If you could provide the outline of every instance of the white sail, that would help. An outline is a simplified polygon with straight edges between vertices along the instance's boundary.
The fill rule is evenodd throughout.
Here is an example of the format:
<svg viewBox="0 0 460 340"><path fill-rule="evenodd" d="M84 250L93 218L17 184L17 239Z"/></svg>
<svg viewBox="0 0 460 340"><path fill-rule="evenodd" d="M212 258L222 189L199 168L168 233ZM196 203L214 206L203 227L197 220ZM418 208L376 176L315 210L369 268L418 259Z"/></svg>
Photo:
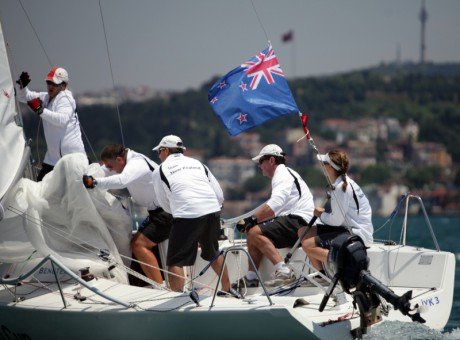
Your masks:
<svg viewBox="0 0 460 340"><path fill-rule="evenodd" d="M18 125L15 118L18 113L16 112L14 86L12 80L5 41L3 34L3 30L0 23L0 116L0 153L1 157L0 176L0 200L4 197L12 183L20 167L23 154L25 150L25 141L22 127Z"/></svg>
<svg viewBox="0 0 460 340"><path fill-rule="evenodd" d="M94 273L102 273L121 282L127 282L127 274L118 267L108 272L108 263L97 255L101 250L107 251L116 263L123 264L120 253L130 258L131 219L119 201L105 191L97 190L88 191L83 185L81 178L85 172L104 176L99 164L89 166L86 154L72 154L64 156L56 165L53 171L38 183L23 177L25 165L29 163L29 147L25 145L24 134L16 108L14 87L3 32L0 25L0 203L2 207L2 215L0 221L0 262L9 263L26 263L30 265L49 255L53 255L73 271L89 266Z"/></svg>

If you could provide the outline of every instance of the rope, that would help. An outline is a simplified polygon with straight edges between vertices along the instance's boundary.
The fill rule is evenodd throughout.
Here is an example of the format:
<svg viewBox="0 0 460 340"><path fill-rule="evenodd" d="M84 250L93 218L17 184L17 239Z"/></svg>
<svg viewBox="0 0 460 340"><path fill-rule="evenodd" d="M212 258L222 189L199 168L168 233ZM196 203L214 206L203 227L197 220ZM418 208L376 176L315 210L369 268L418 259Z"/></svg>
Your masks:
<svg viewBox="0 0 460 340"><path fill-rule="evenodd" d="M19 216L23 216L23 218L32 223L36 225L46 227L44 228L48 230L74 244L92 254L92 250L88 247L84 245L87 244L93 248L99 251L99 247L92 245L86 241L82 240L77 237L72 235L75 240L65 236L69 236L65 232L50 224L42 220L42 219L31 216L24 211L23 211L10 205L7 209ZM77 243L76 241L80 241L84 244ZM80 254L87 255L86 253L78 253ZM100 258L97 256L96 254L97 258Z"/></svg>
<svg viewBox="0 0 460 340"><path fill-rule="evenodd" d="M112 65L111 60L109 49L108 42L105 25L102 9L101 2L101 0L99 0L99 3L100 15L102 23L104 35L107 54L109 65L111 77L113 88L115 91L115 84ZM116 106L117 114L119 125L122 143L123 146L125 146L124 138L121 120L118 102L117 100L115 104Z"/></svg>
<svg viewBox="0 0 460 340"><path fill-rule="evenodd" d="M22 0L18 0L19 3L22 8L25 15L36 37L47 60L49 67L52 67L53 63L52 63L51 59L47 53L45 48L39 36L37 31L32 23L32 22L26 10L21 1ZM76 109L73 109L74 112L76 116L76 119L80 126L81 131L82 131L91 150L96 160L98 159L94 151L91 143L89 139L83 129L83 125L82 124L78 118L78 116L76 113ZM37 158L40 163L40 158L38 150L38 146L39 130L41 121L40 117L39 124L39 125L37 129ZM69 102L70 103L70 99L67 94L67 93L64 92L65 96ZM15 65L16 73L18 73L16 66Z"/></svg>
<svg viewBox="0 0 460 340"><path fill-rule="evenodd" d="M39 43L45 55L49 65L51 66L52 64L51 60L47 53L46 54L46 49L45 49L43 44L34 26L31 21L29 16L26 10L21 1L22 0L18 0L23 10L32 29L35 35L35 36Z"/></svg>
<svg viewBox="0 0 460 340"><path fill-rule="evenodd" d="M260 26L264 33L266 38L270 45L270 41L269 39L266 31L259 16L255 6L253 2L253 0L251 0L251 3L256 16L259 22Z"/></svg>
<svg viewBox="0 0 460 340"><path fill-rule="evenodd" d="M96 154L88 137L84 129L82 124L80 122L80 127L83 134L87 143L89 146L94 157L97 163L98 158Z"/></svg>
<svg viewBox="0 0 460 340"><path fill-rule="evenodd" d="M39 218L36 218L19 209L12 206L6 208L19 216L21 216L32 223L40 226L41 225L50 231L87 251L88 253L78 252L74 252L83 255L88 256L89 253L95 256L99 261L103 261L98 254L100 250L99 247L93 245L87 241L81 239L73 235L72 234L73 239L69 237L69 234L46 222ZM194 280L197 277L189 279L185 276L183 276L170 272L166 270L121 254L119 254L121 258L125 258L138 263L157 269L166 273L186 280L185 286L193 282L203 287L213 290L215 289L206 284ZM112 256L109 261L128 274L130 274L158 288L167 289L166 287L158 286L158 283L143 275L134 271L122 263L117 262ZM83 244L85 244L93 248L98 251L96 252ZM82 243L77 243L78 241Z"/></svg>

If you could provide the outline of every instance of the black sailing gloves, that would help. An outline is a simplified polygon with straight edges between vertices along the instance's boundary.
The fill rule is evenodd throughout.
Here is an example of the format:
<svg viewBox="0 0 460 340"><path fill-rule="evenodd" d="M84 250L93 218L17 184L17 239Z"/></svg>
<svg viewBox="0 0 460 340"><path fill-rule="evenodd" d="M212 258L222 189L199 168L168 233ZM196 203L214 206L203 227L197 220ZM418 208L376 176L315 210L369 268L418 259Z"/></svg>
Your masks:
<svg viewBox="0 0 460 340"><path fill-rule="evenodd" d="M30 82L31 80L29 75L28 72L22 72L19 78L16 82L20 87L22 89L26 87Z"/></svg>
<svg viewBox="0 0 460 340"><path fill-rule="evenodd" d="M257 219L255 215L248 217L237 222L236 226L237 230L241 233L245 233L250 229L256 225L257 225Z"/></svg>
<svg viewBox="0 0 460 340"><path fill-rule="evenodd" d="M83 183L86 188L90 188L90 189L94 188L97 183L97 181L92 177L93 176L83 175L82 179Z"/></svg>

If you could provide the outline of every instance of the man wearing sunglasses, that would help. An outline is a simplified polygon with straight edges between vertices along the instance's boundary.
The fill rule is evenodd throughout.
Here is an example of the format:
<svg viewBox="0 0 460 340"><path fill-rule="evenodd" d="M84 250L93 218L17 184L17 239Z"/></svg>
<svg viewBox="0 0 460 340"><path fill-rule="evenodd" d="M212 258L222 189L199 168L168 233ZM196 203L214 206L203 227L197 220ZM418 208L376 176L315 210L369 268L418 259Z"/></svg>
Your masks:
<svg viewBox="0 0 460 340"><path fill-rule="evenodd" d="M275 267L273 279L265 282L265 286L272 287L289 284L296 279L292 270L286 266L277 249L278 248L292 247L300 236L303 229L313 216L314 206L313 197L307 185L297 172L285 166L285 154L279 146L274 144L269 144L262 149L257 157L251 158L254 162L258 163L263 175L271 179L272 191L270 199L253 215L238 222L237 227L239 231L247 234L247 247L256 267L260 264L263 256L267 257ZM248 273L237 282L233 284L233 288L258 287L259 283L254 269L250 263Z"/></svg>
<svg viewBox="0 0 460 340"><path fill-rule="evenodd" d="M53 170L54 166L61 157L67 154L74 153L85 153L84 145L82 140L79 120L76 111L76 104L72 94L67 88L69 77L67 71L61 67L53 67L47 75L45 79L47 86L47 92L35 92L28 89L27 87L31 80L27 72L22 72L19 78L16 82L18 85L18 100L22 102L26 102L31 109L43 120L43 126L47 149L37 181L41 181L46 174Z"/></svg>

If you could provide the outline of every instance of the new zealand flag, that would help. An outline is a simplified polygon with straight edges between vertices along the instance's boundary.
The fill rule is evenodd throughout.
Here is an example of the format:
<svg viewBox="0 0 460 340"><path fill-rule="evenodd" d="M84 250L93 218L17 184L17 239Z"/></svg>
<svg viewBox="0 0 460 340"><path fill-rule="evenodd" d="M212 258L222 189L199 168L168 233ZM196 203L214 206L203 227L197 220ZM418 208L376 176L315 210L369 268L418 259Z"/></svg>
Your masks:
<svg viewBox="0 0 460 340"><path fill-rule="evenodd" d="M225 126L229 133L233 136L274 118L290 114L298 114L299 110L294 100L271 44L267 48L220 79L213 85L208 94L210 104Z"/></svg>

